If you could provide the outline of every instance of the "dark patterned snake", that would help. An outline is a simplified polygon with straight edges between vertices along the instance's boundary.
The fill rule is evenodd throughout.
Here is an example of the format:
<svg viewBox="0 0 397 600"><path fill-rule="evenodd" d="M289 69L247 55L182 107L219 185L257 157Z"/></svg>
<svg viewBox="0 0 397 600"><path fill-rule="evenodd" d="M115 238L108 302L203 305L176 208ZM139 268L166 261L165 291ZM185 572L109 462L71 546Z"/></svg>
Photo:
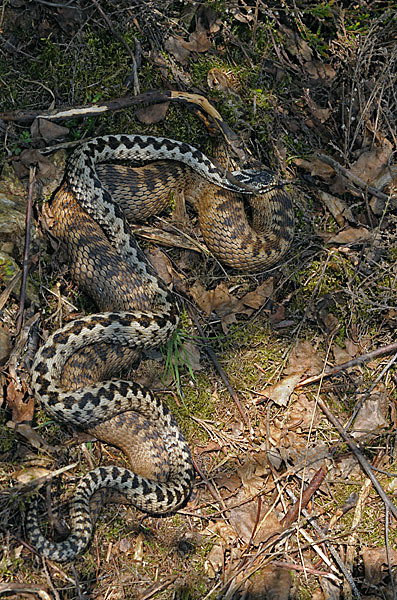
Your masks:
<svg viewBox="0 0 397 600"><path fill-rule="evenodd" d="M139 353L165 343L177 327L178 315L170 292L156 274L137 244L126 219L144 219L169 201L170 189L181 189L196 200L203 237L215 256L230 266L243 269L264 268L279 260L288 248L293 235L293 218L291 200L271 172L247 170L228 173L190 145L170 139L135 135L102 136L83 144L69 159L63 183L53 199L50 208L50 225L52 233L66 248L72 277L81 289L88 293L102 312L76 319L54 333L39 350L32 367L32 390L49 414L57 420L80 428L122 449L130 460L133 470L114 466L99 467L85 475L77 486L71 508L71 532L64 541L54 542L47 539L40 531L37 500L32 502L27 515L26 528L31 543L42 554L56 561L70 560L86 547L90 539L95 521L90 506L94 497L105 490L114 490L139 509L152 514L165 514L179 509L189 498L194 476L189 449L171 413L147 390L123 377ZM252 212L252 227L248 222L242 204L242 196L248 197ZM134 169L104 163L117 160L134 162ZM159 161L139 167L135 162Z"/></svg>

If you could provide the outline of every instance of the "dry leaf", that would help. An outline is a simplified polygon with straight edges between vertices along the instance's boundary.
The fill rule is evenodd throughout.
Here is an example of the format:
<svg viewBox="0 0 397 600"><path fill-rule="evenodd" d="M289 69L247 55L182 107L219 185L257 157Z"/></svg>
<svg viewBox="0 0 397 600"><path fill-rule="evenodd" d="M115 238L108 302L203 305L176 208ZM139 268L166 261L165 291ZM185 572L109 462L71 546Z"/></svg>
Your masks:
<svg viewBox="0 0 397 600"><path fill-rule="evenodd" d="M17 424L31 422L33 418L34 410L34 397L29 397L27 402L24 402L24 398L26 394L26 388L24 382L22 384L22 389L18 389L12 380L7 387L7 402L8 406L12 411L12 421Z"/></svg>
<svg viewBox="0 0 397 600"><path fill-rule="evenodd" d="M338 225L342 228L345 224L345 219L351 222L354 222L354 219L351 210L343 200L334 196L323 191L319 191L319 195L322 201L335 219Z"/></svg>
<svg viewBox="0 0 397 600"><path fill-rule="evenodd" d="M256 474L257 465L256 461L249 457L241 466L237 468L237 474L241 477L241 482L244 488L251 496L255 496L263 489L264 485L264 480Z"/></svg>
<svg viewBox="0 0 397 600"><path fill-rule="evenodd" d="M336 71L331 65L323 63L319 61L309 61L304 64L305 69L312 79L317 80L321 80L321 83L330 84L336 75Z"/></svg>
<svg viewBox="0 0 397 600"><path fill-rule="evenodd" d="M135 110L135 115L140 122L146 124L153 124L162 121L165 117L169 106L169 102L155 104L139 109Z"/></svg>
<svg viewBox="0 0 397 600"><path fill-rule="evenodd" d="M10 354L12 345L11 342L11 337L8 328L0 324L0 365L3 365L7 360Z"/></svg>
<svg viewBox="0 0 397 600"><path fill-rule="evenodd" d="M141 533L139 533L135 541L134 549L133 560L138 562L142 562L143 558L143 549L144 535Z"/></svg>
<svg viewBox="0 0 397 600"><path fill-rule="evenodd" d="M212 548L208 555L204 565L204 569L209 577L214 578L218 572L220 572L223 566L224 562L224 551L221 545L216 544Z"/></svg>
<svg viewBox="0 0 397 600"><path fill-rule="evenodd" d="M294 346L289 357L288 364L284 372L287 374L301 374L305 373L307 376L314 375L321 371L323 365L323 361L319 353L317 348L313 346L309 340L305 340Z"/></svg>
<svg viewBox="0 0 397 600"><path fill-rule="evenodd" d="M269 278L255 289L254 291L248 293L241 298L241 302L245 305L250 307L254 309L258 309L262 307L272 295L274 287L273 282L273 278Z"/></svg>
<svg viewBox="0 0 397 600"><path fill-rule="evenodd" d="M252 544L257 545L266 541L276 533L281 532L281 526L273 511L269 510L269 506L264 502L258 499L253 500L246 502L248 498L245 493L241 490L236 497L231 498L226 502L230 506L234 506L235 504L242 503L241 505L234 508L229 508L229 521L233 526L238 536L246 543L250 541L253 534ZM258 509L259 511L259 519L258 516Z"/></svg>
<svg viewBox="0 0 397 600"><path fill-rule="evenodd" d="M388 397L383 385L378 385L373 391L370 396L365 399L356 417L351 434L354 438L359 439L362 437L368 437L369 433L378 434L380 430L388 426L387 416L389 407Z"/></svg>
<svg viewBox="0 0 397 600"><path fill-rule="evenodd" d="M69 132L69 128L59 125L46 119L40 118L34 120L30 129L33 139L41 138L46 141L61 140L67 136Z"/></svg>
<svg viewBox="0 0 397 600"><path fill-rule="evenodd" d="M272 565L268 565L259 571L261 572L256 572L250 579L250 584L248 598L254 599L279 600L287 600L290 596L290 592L292 585L292 577L287 569Z"/></svg>
<svg viewBox="0 0 397 600"><path fill-rule="evenodd" d="M199 347L194 343L186 340L183 344L180 350L181 355L186 363L188 363L193 371L198 371L203 369L200 360L200 351Z"/></svg>
<svg viewBox="0 0 397 600"><path fill-rule="evenodd" d="M297 166L309 171L312 176L318 176L325 180L329 181L335 174L334 168L323 162L317 157L314 156L308 160L297 158L294 161Z"/></svg>
<svg viewBox="0 0 397 600"><path fill-rule="evenodd" d="M331 113L331 108L323 108L317 105L314 101L310 96L309 89L305 89L305 93L304 97L308 107L313 115L320 123L324 123L329 117Z"/></svg>
<svg viewBox="0 0 397 600"><path fill-rule="evenodd" d="M118 548L120 552L124 553L128 552L131 548L132 545L131 544L130 540L127 538L122 538L118 543Z"/></svg>
<svg viewBox="0 0 397 600"><path fill-rule="evenodd" d="M312 57L312 51L310 47L307 42L302 39L300 35L287 27L282 25L281 30L285 35L285 42L284 46L291 54L306 61L310 61Z"/></svg>
<svg viewBox="0 0 397 600"><path fill-rule="evenodd" d="M13 478L20 483L25 484L50 474L51 471L42 467L29 467L14 472L12 475Z"/></svg>
<svg viewBox="0 0 397 600"><path fill-rule="evenodd" d="M379 548L363 548L362 553L365 571L365 581L370 584L375 586L381 583L384 578L388 575L388 561L386 548L383 547ZM389 547L389 554L391 566L393 569L397 564L397 550Z"/></svg>
<svg viewBox="0 0 397 600"><path fill-rule="evenodd" d="M160 277L167 285L171 283L173 278L173 273L174 273L171 261L168 258L162 251L157 248L151 248L145 253L148 259L155 270Z"/></svg>
<svg viewBox="0 0 397 600"><path fill-rule="evenodd" d="M363 227L359 228L348 227L332 237L328 241L328 243L337 244L353 244L367 240L372 237L372 233L368 230Z"/></svg>
<svg viewBox="0 0 397 600"><path fill-rule="evenodd" d="M267 387L261 394L265 395L279 406L286 406L288 402L290 397L294 390L296 385L301 379L301 374L294 374L285 378L276 384Z"/></svg>
<svg viewBox="0 0 397 600"><path fill-rule="evenodd" d="M370 185L372 185L374 181L382 172L387 165L393 153L393 144L386 138L382 138L374 148L361 154L357 161L351 165L350 170L351 174L358 177Z"/></svg>

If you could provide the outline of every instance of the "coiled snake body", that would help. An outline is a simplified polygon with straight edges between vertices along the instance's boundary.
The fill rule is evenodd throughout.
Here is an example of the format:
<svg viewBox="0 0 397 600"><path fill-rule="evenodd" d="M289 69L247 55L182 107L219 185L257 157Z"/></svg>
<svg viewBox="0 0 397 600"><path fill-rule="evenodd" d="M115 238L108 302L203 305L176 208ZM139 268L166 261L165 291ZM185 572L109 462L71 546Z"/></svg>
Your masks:
<svg viewBox="0 0 397 600"><path fill-rule="evenodd" d="M43 554L57 561L70 560L88 544L93 528L90 505L93 495L100 490L115 489L141 510L158 515L174 511L185 503L191 492L193 472L189 449L171 413L149 391L126 379L115 379L115 373L123 373L140 351L159 346L168 339L178 324L178 316L170 292L156 274L137 244L123 213L136 219L136 206L142 219L153 211L142 204L140 185L155 202L168 200L170 185L189 187L201 210L199 218L205 239L215 253L228 264L242 268L270 265L287 250L293 234L292 209L288 195L277 187L273 173L253 171L240 171L227 174L196 149L184 143L164 138L120 135L97 138L82 145L70 158L63 183L52 202L51 232L66 246L73 279L90 295L103 312L75 320L54 333L38 352L32 370L32 389L50 415L63 422L72 424L122 448L134 466L134 471L114 466L97 468L83 477L76 490L71 511L71 532L65 541L52 542L42 534L38 524L38 507L34 500L28 513L26 525L30 541ZM250 227L241 209L236 207L237 215L224 212L241 204L240 193L251 197L251 206L263 201L268 205L265 217L253 217L253 224L268 230L265 237ZM109 160L162 161L125 174L122 167L100 164ZM151 460L141 459L141 453L151 455ZM132 202L127 204L126 195L132 195ZM98 176L105 180L105 187Z"/></svg>

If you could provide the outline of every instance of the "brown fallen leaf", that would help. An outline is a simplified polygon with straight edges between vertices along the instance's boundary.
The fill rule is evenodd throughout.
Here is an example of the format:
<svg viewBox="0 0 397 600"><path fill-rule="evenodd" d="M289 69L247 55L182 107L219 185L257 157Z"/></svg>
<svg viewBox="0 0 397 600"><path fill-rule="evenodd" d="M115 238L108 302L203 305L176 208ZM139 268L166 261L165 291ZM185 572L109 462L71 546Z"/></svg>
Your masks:
<svg viewBox="0 0 397 600"><path fill-rule="evenodd" d="M43 118L38 118L33 121L30 131L33 139L41 138L46 141L61 140L67 136L69 132L69 128L65 127Z"/></svg>
<svg viewBox="0 0 397 600"><path fill-rule="evenodd" d="M169 102L165 102L163 103L155 104L142 108L136 110L135 113L136 118L142 123L147 124L153 124L162 121L165 117L169 106Z"/></svg>
<svg viewBox="0 0 397 600"><path fill-rule="evenodd" d="M265 396L270 399L279 406L286 406L288 403L290 397L294 390L296 385L301 379L301 374L293 374L283 379L276 384L267 387L261 394Z"/></svg>
<svg viewBox="0 0 397 600"><path fill-rule="evenodd" d="M353 244L367 240L372 237L372 232L362 227L360 228L347 227L336 235L327 240L327 243L332 244L342 244L344 245L349 244Z"/></svg>
<svg viewBox="0 0 397 600"><path fill-rule="evenodd" d="M15 424L24 423L31 423L33 418L35 401L31 395L26 402L23 402L27 392L27 384L22 380L22 387L18 388L12 380L7 387L7 405L12 411L12 420Z"/></svg>
<svg viewBox="0 0 397 600"><path fill-rule="evenodd" d="M363 437L368 438L369 434L378 435L380 431L388 426L388 421L387 417L389 409L389 401L387 393L383 385L379 384L364 401L355 419L351 433L352 437L359 439Z"/></svg>
<svg viewBox="0 0 397 600"><path fill-rule="evenodd" d="M317 157L314 156L306 160L306 159L297 158L293 161L297 166L309 171L312 176L318 176L327 181L328 181L335 175L335 171L331 166L324 163Z"/></svg>
<svg viewBox="0 0 397 600"><path fill-rule="evenodd" d="M331 108L323 108L316 104L316 103L310 96L310 90L305 88L304 93L304 97L308 107L314 117L321 123L327 121L331 113Z"/></svg>
<svg viewBox="0 0 397 600"><path fill-rule="evenodd" d="M294 56L306 62L311 60L312 56L312 51L308 43L296 32L286 26L282 25L281 24L280 28L285 37L285 48Z"/></svg>
<svg viewBox="0 0 397 600"><path fill-rule="evenodd" d="M145 253L148 259L160 277L166 284L170 284L172 282L175 271L174 270L171 262L165 254L160 249L156 248L151 248Z"/></svg>
<svg viewBox="0 0 397 600"><path fill-rule="evenodd" d="M246 294L241 298L241 302L245 305L254 309L258 309L262 307L271 296L273 292L274 288L274 278L269 278L255 289L255 290Z"/></svg>
<svg viewBox="0 0 397 600"><path fill-rule="evenodd" d="M309 61L304 64L305 71L309 74L312 79L316 80L320 80L322 84L330 85L332 81L336 76L336 72L334 68L330 65L319 61Z"/></svg>
<svg viewBox="0 0 397 600"><path fill-rule="evenodd" d="M247 598L257 599L280 600L287 600L290 596L290 592L292 585L292 578L287 568L281 568L276 565L268 565L259 571L261 572L256 572L250 579L250 586Z"/></svg>
<svg viewBox="0 0 397 600"><path fill-rule="evenodd" d="M354 219L351 210L343 200L324 191L320 191L319 194L320 198L326 207L332 215L336 221L339 226L342 227L345 225L345 220L348 220L350 222L354 222Z"/></svg>
<svg viewBox="0 0 397 600"><path fill-rule="evenodd" d="M197 281L190 290L193 297L203 312L208 316L214 311L220 319L223 331L227 333L229 325L237 322L236 314L243 314L247 316L251 316L255 309L261 308L270 296L273 290L273 281L271 278L256 288L253 292L249 292L240 299L230 294L226 283L222 282L213 290L207 290Z"/></svg>
<svg viewBox="0 0 397 600"><path fill-rule="evenodd" d="M234 508L229 508L229 520L239 537L247 544L252 539L252 543L256 546L266 541L276 534L281 531L282 527L275 514L265 502L258 499L248 501L250 497L244 491L240 490L235 497L231 498L226 501L226 505L233 506L237 503L241 505ZM258 516L258 509L259 511L259 519Z"/></svg>
<svg viewBox="0 0 397 600"><path fill-rule="evenodd" d="M224 564L224 551L223 547L219 544L215 544L207 556L207 559L204 564L204 569L206 573L210 578L214 578L221 570Z"/></svg>
<svg viewBox="0 0 397 600"><path fill-rule="evenodd" d="M374 586L379 585L388 574L388 561L386 548L382 547L378 548L372 548L364 547L361 552L363 559L365 571L365 581ZM389 554L391 566L393 569L397 564L397 550L389 547Z"/></svg>
<svg viewBox="0 0 397 600"><path fill-rule="evenodd" d="M376 145L370 150L363 152L357 160L351 166L349 170L352 175L358 177L370 185L373 185L374 180L380 175L391 159L393 152L393 144L386 138L378 139Z"/></svg>

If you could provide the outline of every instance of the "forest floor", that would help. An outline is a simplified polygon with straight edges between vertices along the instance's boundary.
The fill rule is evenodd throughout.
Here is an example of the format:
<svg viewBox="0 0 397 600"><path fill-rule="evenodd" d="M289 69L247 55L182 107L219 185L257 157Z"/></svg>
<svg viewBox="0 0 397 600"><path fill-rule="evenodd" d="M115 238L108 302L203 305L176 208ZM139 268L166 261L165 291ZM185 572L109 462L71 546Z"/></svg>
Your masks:
<svg viewBox="0 0 397 600"><path fill-rule="evenodd" d="M288 2L280 4L249 0L218 0L210 2L100 0L61 2L7 0L0 11L0 273L1 295L0 358L4 397L0 412L0 593L9 598L99 599L278 600L396 599L397 582L396 478L397 322L397 168L395 160L397 145L397 11L392 2ZM167 518L154 518L125 505L108 505L103 510L88 549L72 563L60 564L38 557L27 541L23 523L29 498L39 489L48 506L65 508L79 478L93 467L125 461L118 451L51 420L29 395L29 366L40 339L76 316L96 309L71 281L67 264L44 228L45 205L62 177L67 151L82 139L113 133L148 133L186 141L209 154L221 136L186 105L167 101L93 113L93 105L157 90L195 93L208 99L236 135L240 149L288 180L296 215L296 232L291 248L279 264L264 273L239 273L221 265L203 246L195 212L188 211L181 220L175 207L138 231L143 248L167 282L181 295L181 327L176 345L147 360L139 373L174 412L190 446L198 470L193 495L186 507ZM29 176L34 197L26 293L20 312ZM34 118L47 110L74 109L85 105L90 112L76 112L57 120Z"/></svg>

